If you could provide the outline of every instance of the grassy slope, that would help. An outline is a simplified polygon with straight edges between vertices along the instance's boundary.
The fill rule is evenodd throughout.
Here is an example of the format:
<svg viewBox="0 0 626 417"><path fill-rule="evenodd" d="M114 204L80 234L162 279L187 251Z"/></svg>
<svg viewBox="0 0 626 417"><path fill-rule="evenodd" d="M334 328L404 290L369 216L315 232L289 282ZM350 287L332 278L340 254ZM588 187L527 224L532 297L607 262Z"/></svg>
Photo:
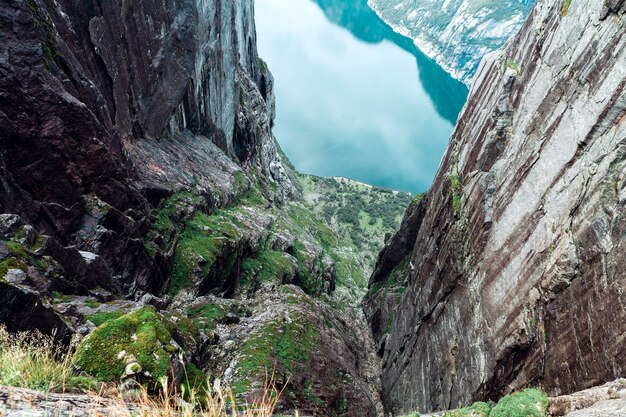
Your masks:
<svg viewBox="0 0 626 417"><path fill-rule="evenodd" d="M383 246L385 234L392 232L397 228L405 211L412 199L409 193L398 192L372 186L344 178L325 178L308 175L300 175L299 180L303 189L305 198L310 208L322 219L333 228L340 238L347 242L353 249L359 259L366 276L369 277L375 264L377 255Z"/></svg>

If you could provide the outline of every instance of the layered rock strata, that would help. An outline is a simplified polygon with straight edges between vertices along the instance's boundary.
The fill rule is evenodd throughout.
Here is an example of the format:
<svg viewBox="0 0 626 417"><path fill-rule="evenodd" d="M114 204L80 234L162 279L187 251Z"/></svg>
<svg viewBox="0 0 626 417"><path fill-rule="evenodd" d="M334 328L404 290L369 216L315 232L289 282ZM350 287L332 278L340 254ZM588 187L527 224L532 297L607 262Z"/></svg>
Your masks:
<svg viewBox="0 0 626 417"><path fill-rule="evenodd" d="M383 399L389 411L450 409L480 399L493 399L525 385L540 385L551 395L570 393L622 376L626 365L622 337L626 315L623 299L626 199L626 4L622 1L577 1L545 0L536 4L519 34L500 51L489 55L482 63L431 190L422 199L415 215L408 215L396 236L388 241L370 283L372 289L387 282L404 258L410 267L404 278L408 286L399 304L384 348ZM372 327L380 328L379 316L370 314ZM375 304L372 311L383 311Z"/></svg>

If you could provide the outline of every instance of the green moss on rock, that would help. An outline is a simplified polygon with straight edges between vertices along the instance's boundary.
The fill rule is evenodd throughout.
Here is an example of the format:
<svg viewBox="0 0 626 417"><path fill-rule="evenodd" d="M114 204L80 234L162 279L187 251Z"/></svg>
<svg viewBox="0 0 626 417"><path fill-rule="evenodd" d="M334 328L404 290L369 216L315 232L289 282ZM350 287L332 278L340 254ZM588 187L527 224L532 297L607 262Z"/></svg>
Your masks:
<svg viewBox="0 0 626 417"><path fill-rule="evenodd" d="M128 357L133 354L136 362L140 364L143 371L148 372L154 381L167 375L169 355L163 347L169 343L171 335L164 325L160 316L149 306L136 311L106 322L82 340L73 357L73 363L80 370L102 381L112 381L119 380L124 374ZM123 356L119 354L123 351L127 353Z"/></svg>
<svg viewBox="0 0 626 417"><path fill-rule="evenodd" d="M488 417L545 417L548 406L548 402L547 395L538 389L531 388L526 389L503 397L493 409Z"/></svg>
<svg viewBox="0 0 626 417"><path fill-rule="evenodd" d="M444 417L489 417L491 410L491 405L487 403L483 402L477 402L472 405L461 409L452 411L444 414Z"/></svg>
<svg viewBox="0 0 626 417"><path fill-rule="evenodd" d="M114 311L112 312L98 312L94 314L85 316L85 319L91 321L94 325L99 326L109 321L117 319L121 317L124 313L121 311Z"/></svg>
<svg viewBox="0 0 626 417"><path fill-rule="evenodd" d="M306 362L311 359L311 354L319 344L319 330L301 314L294 314L289 323L278 320L267 323L253 333L244 344L241 349L236 373L238 378L233 385L234 391L238 394L245 392L250 386L249 379L256 375L264 375L276 367L277 371L289 374L296 372L302 367L306 366Z"/></svg>
<svg viewBox="0 0 626 417"><path fill-rule="evenodd" d="M283 283L284 279L289 278L295 274L293 262L287 253L266 249L261 252L256 258L249 258L244 260L242 264L242 280L241 282L243 286L253 286L256 284L264 282L274 282Z"/></svg>
<svg viewBox="0 0 626 417"><path fill-rule="evenodd" d="M190 308L187 313L189 318L192 320L195 325L203 329L208 330L214 329L217 324L227 313L227 307L223 305L212 303L202 305Z"/></svg>

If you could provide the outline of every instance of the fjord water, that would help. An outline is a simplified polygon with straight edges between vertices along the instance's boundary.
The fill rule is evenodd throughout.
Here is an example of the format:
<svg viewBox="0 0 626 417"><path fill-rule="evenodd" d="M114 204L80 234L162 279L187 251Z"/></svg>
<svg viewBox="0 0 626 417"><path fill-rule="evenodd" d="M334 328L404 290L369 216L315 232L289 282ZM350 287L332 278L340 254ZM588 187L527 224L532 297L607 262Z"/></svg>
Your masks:
<svg viewBox="0 0 626 417"><path fill-rule="evenodd" d="M454 124L467 96L467 88L418 51L410 40L395 33L367 6L367 0L255 0L259 53L267 62L274 75L277 101L277 114L274 132L282 148L299 171L324 176L345 176L378 186L416 193L423 192L429 187L445 149Z"/></svg>

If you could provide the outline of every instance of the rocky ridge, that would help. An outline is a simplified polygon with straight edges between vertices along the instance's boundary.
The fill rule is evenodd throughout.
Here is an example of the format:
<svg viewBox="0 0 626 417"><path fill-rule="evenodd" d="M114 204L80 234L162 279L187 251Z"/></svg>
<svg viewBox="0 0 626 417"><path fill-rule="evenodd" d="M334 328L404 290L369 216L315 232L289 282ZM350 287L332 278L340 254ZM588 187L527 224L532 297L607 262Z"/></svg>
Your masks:
<svg viewBox="0 0 626 417"><path fill-rule="evenodd" d="M377 332L383 355L383 399L386 409L395 414L402 411L450 409L482 399L494 399L527 385L540 385L550 395L568 394L621 376L625 365L621 337L626 310L622 299L623 277L624 184L626 125L626 47L626 4L622 1L574 1L546 0L536 3L521 31L503 49L484 58L432 188L415 207L409 210L397 234L386 243L370 281L369 319L374 332L384 327L389 304L377 289L397 277L406 284L387 337Z"/></svg>

